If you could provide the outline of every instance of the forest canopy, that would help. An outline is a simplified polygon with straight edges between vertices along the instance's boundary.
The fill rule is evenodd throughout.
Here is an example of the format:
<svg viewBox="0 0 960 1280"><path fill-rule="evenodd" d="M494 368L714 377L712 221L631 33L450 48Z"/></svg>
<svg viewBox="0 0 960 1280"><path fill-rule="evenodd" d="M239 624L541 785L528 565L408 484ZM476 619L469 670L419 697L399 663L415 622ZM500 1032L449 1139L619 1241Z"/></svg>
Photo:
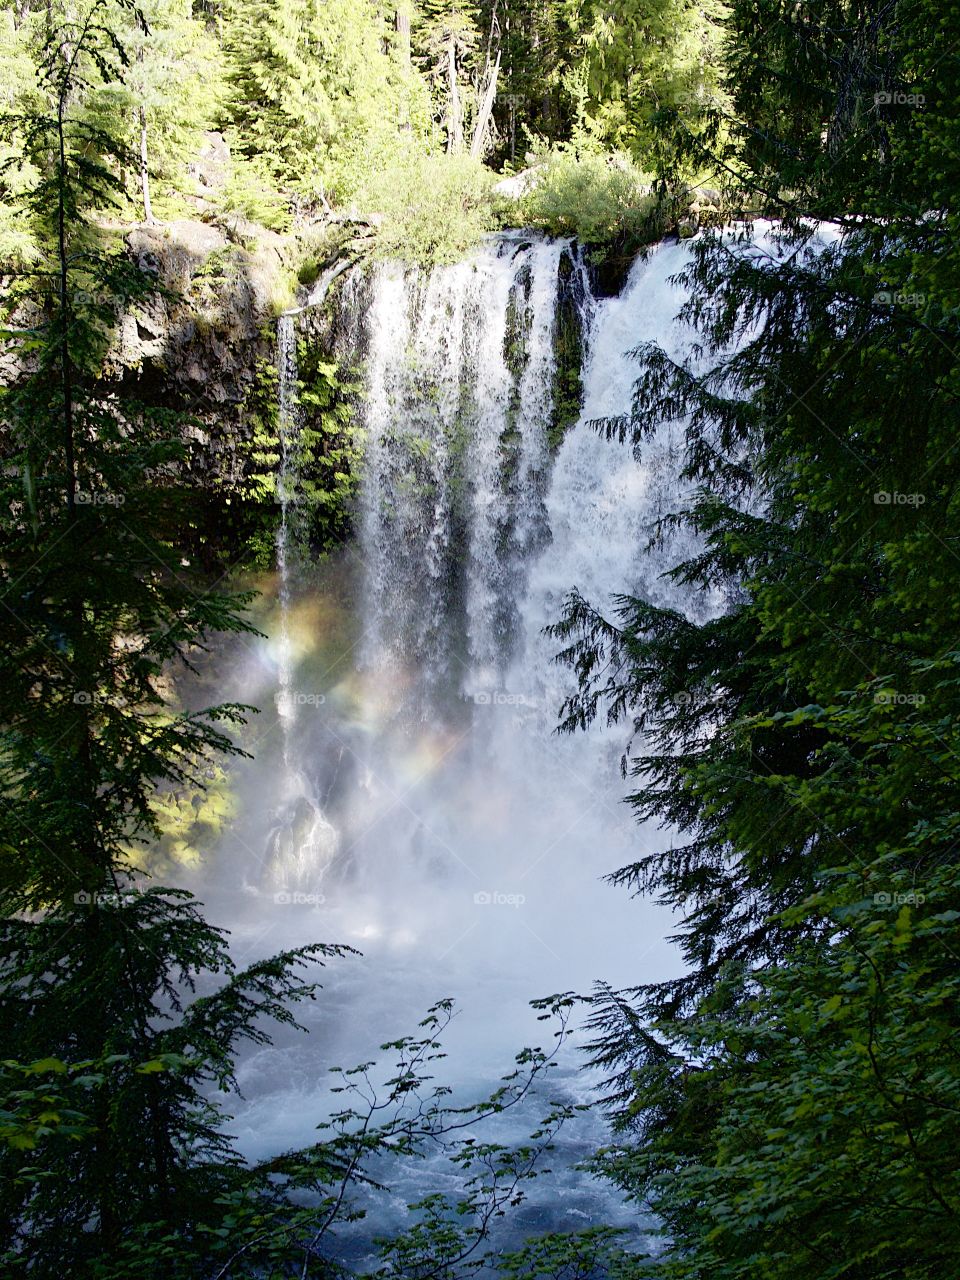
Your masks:
<svg viewBox="0 0 960 1280"><path fill-rule="evenodd" d="M557 155L605 156L648 186L662 145L659 122L678 113L696 133L704 110L722 100L717 59L720 11L691 4L619 4L616 10L555 0L546 4L426 2L385 7L374 0L227 0L223 5L154 1L110 17L129 60L121 81L90 85L72 97L70 109L116 142L116 214L127 220L233 214L279 229L334 211L377 213L390 206L392 194L421 182L453 192L485 190L484 230L497 221L483 173L509 174ZM36 71L51 17L47 7L17 4L4 7L3 85L7 120L6 162L0 187L0 257L12 265L27 260L36 248L16 214L16 198L31 176L15 119L37 107ZM616 231L617 208L596 230L600 235ZM567 217L575 222L577 200L570 199ZM415 234L415 218L403 230Z"/></svg>

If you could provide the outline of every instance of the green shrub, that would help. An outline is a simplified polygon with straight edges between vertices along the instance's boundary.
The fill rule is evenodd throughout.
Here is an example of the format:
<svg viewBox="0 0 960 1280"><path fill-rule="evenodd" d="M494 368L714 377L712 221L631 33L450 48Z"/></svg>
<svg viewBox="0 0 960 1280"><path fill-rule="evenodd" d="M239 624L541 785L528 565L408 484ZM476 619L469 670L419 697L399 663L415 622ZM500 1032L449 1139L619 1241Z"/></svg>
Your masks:
<svg viewBox="0 0 960 1280"><path fill-rule="evenodd" d="M286 231L290 223L290 215L287 200L277 190L272 176L263 165L244 157L236 150L232 150L230 168L218 202L221 211L278 231Z"/></svg>
<svg viewBox="0 0 960 1280"><path fill-rule="evenodd" d="M625 155L559 148L536 157L531 189L516 203L514 216L524 223L553 235L574 235L588 244L605 245L618 240L645 239L655 205L649 190L649 178Z"/></svg>
<svg viewBox="0 0 960 1280"><path fill-rule="evenodd" d="M357 200L361 208L381 213L382 221L375 251L378 257L402 259L430 266L457 261L496 225L491 189L495 179L481 163L466 156L411 155L369 180Z"/></svg>

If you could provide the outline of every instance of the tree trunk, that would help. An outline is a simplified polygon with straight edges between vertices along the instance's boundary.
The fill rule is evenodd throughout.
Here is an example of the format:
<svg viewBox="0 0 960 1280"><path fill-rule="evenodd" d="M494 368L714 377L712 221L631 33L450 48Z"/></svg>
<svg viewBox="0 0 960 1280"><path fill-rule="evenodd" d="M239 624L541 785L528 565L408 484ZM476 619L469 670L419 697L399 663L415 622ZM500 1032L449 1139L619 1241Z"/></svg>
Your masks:
<svg viewBox="0 0 960 1280"><path fill-rule="evenodd" d="M470 151L471 156L478 159L482 157L484 141L496 97L498 76L500 65L500 52L498 51L496 59L489 71Z"/></svg>
<svg viewBox="0 0 960 1280"><path fill-rule="evenodd" d="M395 11L395 28L398 38L397 43L400 61L405 68L410 67L411 57L411 46L410 13L405 7L398 6Z"/></svg>
<svg viewBox="0 0 960 1280"><path fill-rule="evenodd" d="M462 113L457 76L456 47L455 35L451 32L448 38L447 52L448 74L448 127L447 150L449 154L461 154L463 150L463 130Z"/></svg>
<svg viewBox="0 0 960 1280"><path fill-rule="evenodd" d="M68 518L72 523L76 514L76 468L74 452L73 389L72 353L70 349L71 303L69 284L69 261L67 249L66 208L67 199L66 192L67 170L65 128L65 120L67 105L67 88L62 88L58 100L57 130L58 150L57 193L57 260L59 280L59 329L58 340L60 351L64 446Z"/></svg>
<svg viewBox="0 0 960 1280"><path fill-rule="evenodd" d="M147 115L145 106L141 104L139 108L140 150L140 173L144 212L144 221L148 224L152 224L154 220L151 207L148 159Z"/></svg>
<svg viewBox="0 0 960 1280"><path fill-rule="evenodd" d="M408 75L411 68L411 46L410 13L406 7L398 5L395 11L395 29L397 36L397 54L403 74ZM408 132L412 129L409 105L409 90L405 82L403 87L399 110L400 116L399 127L402 132Z"/></svg>

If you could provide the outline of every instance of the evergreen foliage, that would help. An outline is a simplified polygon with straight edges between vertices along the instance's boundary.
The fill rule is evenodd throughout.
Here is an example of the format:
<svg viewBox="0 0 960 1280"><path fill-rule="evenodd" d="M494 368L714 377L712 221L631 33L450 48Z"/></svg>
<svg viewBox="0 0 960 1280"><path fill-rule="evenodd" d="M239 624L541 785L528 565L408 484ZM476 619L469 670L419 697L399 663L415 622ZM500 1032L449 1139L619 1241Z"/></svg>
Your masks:
<svg viewBox="0 0 960 1280"><path fill-rule="evenodd" d="M241 154L262 166L261 173L292 192L309 207L352 199L365 179L424 139L425 121L423 86L395 52L384 12L368 0L289 0L278 7L258 0L231 0L226 9L224 44L227 61L228 115Z"/></svg>
<svg viewBox="0 0 960 1280"><path fill-rule="evenodd" d="M681 159L689 129L699 138L704 120L723 103L718 83L718 15L676 0L620 4L612 11L558 0L536 7L527 0L432 0L390 7L373 0L288 0L266 6L259 0L228 0L222 5L192 7L181 0L155 0L117 16L112 25L129 58L124 77L101 84L83 96L87 119L124 143L114 162L121 184L110 217L131 220L234 215L283 231L317 218L352 210L387 214L386 250L407 254L400 235L419 223L423 212L400 213L423 192L447 220L429 239L444 238L437 260L450 260L492 223L495 214L474 176L482 163L516 170L559 146L561 170L568 143L578 151L621 150L649 173L668 153L677 170L670 189L675 196L692 170ZM16 221L17 198L33 181L13 122L36 109L34 69L43 55L47 9L12 3L2 9L8 33L3 56L7 150L0 190L0 261L24 265L37 248ZM197 181L199 156L213 129L222 132L231 155L214 193ZM668 117L676 123L684 145L666 144L663 123ZM410 258L423 261L426 253L414 235ZM577 192L561 215L575 222Z"/></svg>
<svg viewBox="0 0 960 1280"><path fill-rule="evenodd" d="M565 80L580 130L611 147L630 150L649 167L662 156L664 143L669 141L677 120L696 136L700 132L705 111L722 109L725 103L719 82L720 21L725 11L721 3L678 3L674 0L619 0L615 4L598 3L570 6L576 54L570 58Z"/></svg>
<svg viewBox="0 0 960 1280"><path fill-rule="evenodd" d="M602 716L631 724L645 748L629 760L637 814L681 834L612 879L672 904L684 917L678 936L689 968L679 980L594 997L594 1058L607 1069L618 1140L596 1164L662 1218L668 1247L638 1274L667 1277L936 1277L956 1250L957 954L956 758L957 490L955 176L953 84L958 61L933 10L922 3L855 17L820 7L816 22L776 4L732 7L727 85L737 114L717 128L721 164L780 225L779 243L758 250L744 232L704 235L694 249L687 316L699 327L711 372L676 366L656 347L643 350L632 415L598 426L643 451L648 424L664 415L686 422L690 506L665 521L698 532L702 549L671 576L726 598L720 614L702 624L633 598L615 600L612 616L576 596L555 631L581 686L565 710L568 729ZM810 215L836 218L836 229L818 233ZM702 136L687 145L703 161Z"/></svg>

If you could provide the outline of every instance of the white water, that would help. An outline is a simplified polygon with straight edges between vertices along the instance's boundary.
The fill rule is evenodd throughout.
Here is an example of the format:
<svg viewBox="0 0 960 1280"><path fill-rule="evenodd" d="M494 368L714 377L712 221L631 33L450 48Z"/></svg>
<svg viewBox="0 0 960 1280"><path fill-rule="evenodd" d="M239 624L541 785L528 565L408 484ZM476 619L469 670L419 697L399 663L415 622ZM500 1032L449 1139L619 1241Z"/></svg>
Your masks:
<svg viewBox="0 0 960 1280"><path fill-rule="evenodd" d="M312 940L351 943L365 954L329 968L308 1037L288 1035L244 1062L240 1077L246 1100L232 1129L251 1156L304 1144L330 1107L327 1067L371 1058L380 1042L412 1030L428 1004L453 994L464 1008L450 1035L449 1078L468 1096L493 1084L522 1046L544 1035L526 1005L531 998L562 990L587 991L597 978L622 986L665 977L677 969L666 912L606 885L601 878L669 837L637 827L622 800L621 735L601 730L559 739L552 729L573 677L551 661L555 644L542 636L572 588L607 610L612 593L628 591L699 614L716 603L683 596L660 576L684 548L646 549L653 521L678 503L678 436L662 429L637 464L630 449L601 439L587 422L629 410L636 367L627 352L650 338L679 355L691 340L673 321L683 298L668 280L687 260L684 246L663 246L635 265L621 297L596 302L583 290L583 266L563 243L525 240L514 234L493 240L468 261L428 275L387 265L346 291L353 310L344 325L365 358L367 450L355 555L318 590L301 563L294 592L284 505L278 547L281 610L276 639L237 667L235 694L256 704L278 686L291 712L250 739L258 760L237 772L243 816L226 842L202 895L232 928L241 960ZM564 255L566 286L589 331L582 417L552 457L548 447L554 332ZM632 1221L607 1190L568 1170L540 1217L568 1229L594 1219ZM442 1175L422 1167L395 1196L395 1214ZM563 1084L570 1096L587 1096L592 1083L566 1058ZM571 1135L567 1160L582 1155L600 1134L588 1126Z"/></svg>
<svg viewBox="0 0 960 1280"><path fill-rule="evenodd" d="M367 467L362 499L360 549L364 560L362 666L401 679L413 661L417 669L407 709L425 719L451 694L469 693L467 672L478 682L498 680L509 651L509 635L516 625L517 594L541 512L548 460L546 440L553 368L552 342L561 242L527 244L505 237L464 263L429 274L389 265L376 273L367 319ZM510 369L507 346L525 367Z"/></svg>
<svg viewBox="0 0 960 1280"><path fill-rule="evenodd" d="M338 835L323 813L298 762L294 747L300 698L293 686L295 664L290 620L297 555L296 539L298 504L296 457L299 445L297 334L295 312L281 314L277 327L278 414L280 461L277 474L277 498L281 509L276 538L279 620L277 639L276 707L281 745L279 803L275 811L275 822L268 838L268 859L263 883L281 891L291 878L315 877L336 855Z"/></svg>
<svg viewBox="0 0 960 1280"><path fill-rule="evenodd" d="M277 328L278 412L278 429L281 454L277 477L277 495L280 506L280 518L276 538L276 557L278 580L279 614L277 693L276 701L281 730L285 773L289 774L291 768L290 739L295 720L295 711L291 701L292 657L289 624L291 589L290 577L291 537L291 506L295 501L291 463L291 447L296 445L296 404L297 364L296 331L293 316L285 313L279 318Z"/></svg>

